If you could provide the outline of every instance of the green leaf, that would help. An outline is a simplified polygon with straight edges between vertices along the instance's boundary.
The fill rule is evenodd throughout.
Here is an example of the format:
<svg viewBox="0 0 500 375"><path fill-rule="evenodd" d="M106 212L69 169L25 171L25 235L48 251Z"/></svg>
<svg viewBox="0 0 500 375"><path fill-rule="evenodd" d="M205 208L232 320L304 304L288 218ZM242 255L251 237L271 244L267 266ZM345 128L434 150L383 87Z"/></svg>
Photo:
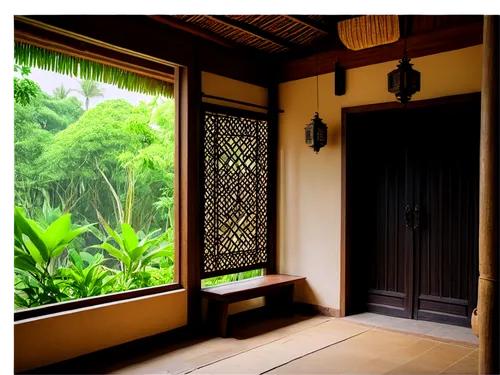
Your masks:
<svg viewBox="0 0 500 375"><path fill-rule="evenodd" d="M99 212L97 211L98 218L100 222L104 227L107 232L118 244L122 249L124 246L123 242L119 235L111 228Z"/></svg>
<svg viewBox="0 0 500 375"><path fill-rule="evenodd" d="M80 252L80 255L83 261L87 262L89 265L90 266L97 262L93 255L87 252Z"/></svg>
<svg viewBox="0 0 500 375"><path fill-rule="evenodd" d="M153 259L164 256L168 256L172 255L174 246L174 244L169 244L165 246L155 250L150 253L145 257L143 258L142 263L144 265L148 265Z"/></svg>
<svg viewBox="0 0 500 375"><path fill-rule="evenodd" d="M95 273L98 269L98 265L94 265L85 271L87 271L87 273L85 279L85 283L86 285L90 285L92 280L94 277Z"/></svg>
<svg viewBox="0 0 500 375"><path fill-rule="evenodd" d="M53 249L51 254L51 258L55 259L56 258L60 255L67 246L68 245L63 243L54 249Z"/></svg>
<svg viewBox="0 0 500 375"><path fill-rule="evenodd" d="M14 300L17 305L21 307L29 307L29 303L17 293L14 293Z"/></svg>
<svg viewBox="0 0 500 375"><path fill-rule="evenodd" d="M82 271L84 268L82 259L76 250L72 249L69 250L69 255L72 262L79 271Z"/></svg>
<svg viewBox="0 0 500 375"><path fill-rule="evenodd" d="M47 229L43 235L43 239L47 246L50 252L53 250L63 241L70 231L71 225L71 214L67 214L62 216L52 223Z"/></svg>
<svg viewBox="0 0 500 375"><path fill-rule="evenodd" d="M19 257L22 258L28 262L34 264L32 265L36 265L36 261L28 254L26 252L15 246L14 251L14 255Z"/></svg>
<svg viewBox="0 0 500 375"><path fill-rule="evenodd" d="M43 233L44 235L45 229L44 228L40 226L41 225L33 220L26 218L26 220L31 226L33 228L40 238L43 238Z"/></svg>
<svg viewBox="0 0 500 375"><path fill-rule="evenodd" d="M134 248L130 254L131 260L134 261L144 254L154 243L145 243L147 244Z"/></svg>
<svg viewBox="0 0 500 375"><path fill-rule="evenodd" d="M141 246L148 241L151 237L152 236L162 230L160 229L158 229L150 233L142 239L140 243L139 242L139 246ZM158 238L162 237L163 236L159 236Z"/></svg>
<svg viewBox="0 0 500 375"><path fill-rule="evenodd" d="M82 276L77 273L73 270L70 270L70 273L73 278L77 283L82 284L84 279L83 278Z"/></svg>
<svg viewBox="0 0 500 375"><path fill-rule="evenodd" d="M21 233L29 237L32 242L36 247L44 260L48 261L49 257L49 253L46 244L33 228L26 220L21 211L18 207L15 207L15 225L17 225Z"/></svg>
<svg viewBox="0 0 500 375"><path fill-rule="evenodd" d="M89 227L91 227L96 224L90 224L79 228L72 231L67 234L63 241L63 243L68 244L79 235L87 231Z"/></svg>
<svg viewBox="0 0 500 375"><path fill-rule="evenodd" d="M123 222L122 227L122 235L124 239L124 243L126 251L130 254L138 245L138 240L136 235L133 229L129 224Z"/></svg>
<svg viewBox="0 0 500 375"><path fill-rule="evenodd" d="M39 275L40 271L31 263L22 258L16 256L15 258L14 256L14 267L19 269L20 270L32 273L34 275Z"/></svg>
<svg viewBox="0 0 500 375"><path fill-rule="evenodd" d="M27 235L23 234L22 236L25 245L33 259L39 264L43 266L45 263L38 249Z"/></svg>
<svg viewBox="0 0 500 375"><path fill-rule="evenodd" d="M124 263L127 267L130 267L130 258L127 254L122 252L113 246L107 243L102 243L104 244L91 246L88 248L100 248L105 250L112 256L118 259Z"/></svg>
<svg viewBox="0 0 500 375"><path fill-rule="evenodd" d="M104 288L113 284L121 275L121 273L117 273L117 274L113 276L107 280L102 284L102 288L104 289ZM121 289L114 287L115 291L119 291Z"/></svg>

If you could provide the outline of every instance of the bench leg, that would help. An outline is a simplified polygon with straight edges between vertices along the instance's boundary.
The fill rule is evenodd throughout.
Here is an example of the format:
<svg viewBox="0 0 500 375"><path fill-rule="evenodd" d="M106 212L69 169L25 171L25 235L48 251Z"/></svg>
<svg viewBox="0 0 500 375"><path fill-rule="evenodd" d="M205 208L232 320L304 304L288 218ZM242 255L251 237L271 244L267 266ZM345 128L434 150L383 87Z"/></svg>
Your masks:
<svg viewBox="0 0 500 375"><path fill-rule="evenodd" d="M293 316L293 308L294 284L290 284L282 288L278 291L265 297L266 308L273 315L280 314L278 315Z"/></svg>
<svg viewBox="0 0 500 375"><path fill-rule="evenodd" d="M208 321L217 335L224 338L227 337L227 328L228 308L228 304L220 301L214 300L210 300L208 304Z"/></svg>

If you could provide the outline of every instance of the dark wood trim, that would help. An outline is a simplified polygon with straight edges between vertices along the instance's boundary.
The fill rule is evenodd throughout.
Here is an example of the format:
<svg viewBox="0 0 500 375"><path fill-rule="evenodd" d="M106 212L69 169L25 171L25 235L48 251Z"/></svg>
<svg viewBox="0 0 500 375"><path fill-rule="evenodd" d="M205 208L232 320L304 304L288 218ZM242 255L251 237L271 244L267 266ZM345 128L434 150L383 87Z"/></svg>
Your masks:
<svg viewBox="0 0 500 375"><path fill-rule="evenodd" d="M160 15L148 15L148 17L158 22L181 30L203 38L227 48L238 48L235 44L226 39L209 32L192 24L176 19L172 17Z"/></svg>
<svg viewBox="0 0 500 375"><path fill-rule="evenodd" d="M350 274L348 266L350 264L349 251L349 246L347 226L347 207L346 180L347 172L346 174L347 134L347 113L349 112L342 109L341 114L341 224L340 269L340 317L345 317L350 307L350 284L348 280L350 279Z"/></svg>
<svg viewBox="0 0 500 375"><path fill-rule="evenodd" d="M481 92L476 92L472 93L463 94L427 99L414 101L410 101L407 105L407 109L442 105L444 104L461 103L480 100ZM342 113L357 113L401 108L401 104L395 100L393 102L389 102L349 107L342 108Z"/></svg>
<svg viewBox="0 0 500 375"><path fill-rule="evenodd" d="M181 83L181 68L175 68L175 84L174 88L175 108L175 141L174 164L174 219L175 223L174 246L175 255L174 256L174 280L186 286L186 282L185 278L181 283L181 268L182 268L186 274L186 268L181 266L182 262L188 256L181 249L181 201L182 194L181 190L181 180L184 178L181 174L180 162L181 158L180 153L181 150L182 130L180 118L181 108Z"/></svg>
<svg viewBox="0 0 500 375"><path fill-rule="evenodd" d="M244 106L256 108L268 111L268 107L254 104L253 103L245 102L228 98L221 97L202 93L202 98L210 99L231 103L244 105Z"/></svg>
<svg viewBox="0 0 500 375"><path fill-rule="evenodd" d="M283 16L297 23L299 23L310 28L327 35L333 30L328 30L326 27L315 22L306 16L302 15L285 15Z"/></svg>
<svg viewBox="0 0 500 375"><path fill-rule="evenodd" d="M119 23L136 19L121 20L119 17L107 16L14 16L15 21L29 25L39 30L43 30L82 42L95 45L113 51L119 52L174 67L178 65L175 61L156 56L156 54L149 55L142 52L143 48L124 48L119 43L115 44L108 41L109 40L115 41L121 39L112 33L108 33L108 38L103 38L101 34L101 28L108 28L114 23ZM133 29L133 25L126 26L126 25L119 25L124 28L123 32L133 32L135 37L137 35ZM144 31L146 33L145 37L150 36L148 32Z"/></svg>
<svg viewBox="0 0 500 375"><path fill-rule="evenodd" d="M14 40L19 42L81 58L126 70L138 74L171 83L174 83L174 68L166 64L162 64L112 50L93 44L81 41L59 34L42 29L38 29L31 25L15 20Z"/></svg>
<svg viewBox="0 0 500 375"><path fill-rule="evenodd" d="M455 325L470 328L470 317L461 317L439 312L424 310L419 310L418 317L419 320L422 320L435 322Z"/></svg>
<svg viewBox="0 0 500 375"><path fill-rule="evenodd" d="M270 80L268 88L268 125L269 129L268 142L268 206L267 210L268 218L268 263L266 271L267 274L274 274L278 272L277 220L277 210L278 204L277 200L278 184L278 148L279 126L279 90L277 80ZM277 75L271 74L272 78Z"/></svg>
<svg viewBox="0 0 500 375"><path fill-rule="evenodd" d="M201 72L197 63L197 54L195 46L194 57L191 66L180 70L181 83L180 88L180 96L181 104L180 108L181 142L180 162L181 176L180 186L181 194L181 230L180 235L184 258L182 262L182 269L188 273L183 279L188 295L188 324L193 331L201 327L201 298L200 293L201 281L199 260L201 256L200 252L203 247L203 232L200 188L201 184L201 162L200 158L201 150L200 111Z"/></svg>
<svg viewBox="0 0 500 375"><path fill-rule="evenodd" d="M347 146L347 114L402 108L398 101L381 103L350 107L343 107L341 114L342 121L341 126L341 194L341 229L340 280L341 289L340 294L340 316L349 315L350 299L350 276L349 271L351 263L349 244L349 237L348 216L349 214L347 185ZM443 105L441 104L462 103L477 100L482 96L480 92L465 94L428 99L417 101L410 101L407 105L407 109ZM372 306L374 312L382 312L381 308Z"/></svg>
<svg viewBox="0 0 500 375"><path fill-rule="evenodd" d="M199 71L205 71L259 86L266 87L268 80L268 65L272 58L258 53L251 55L234 49L230 49L204 39L199 38L187 32L160 23L146 16L120 15L33 15L31 16L16 16L16 19L40 29L46 30L81 41L147 60L175 67L179 66L190 67L194 62L194 53L204 57L197 62Z"/></svg>
<svg viewBox="0 0 500 375"><path fill-rule="evenodd" d="M43 306L14 311L14 321L19 322L27 319L39 317L57 313L66 312L78 309L89 308L109 303L121 301L126 301L137 298L156 295L162 293L179 290L182 290L182 286L176 283L165 285L139 289L116 293L92 297L89 297L76 300L57 303Z"/></svg>
<svg viewBox="0 0 500 375"><path fill-rule="evenodd" d="M202 102L202 112L210 112L231 115L240 117L244 117L259 120L268 120L268 115L265 113L246 110L238 108L229 107L210 103Z"/></svg>
<svg viewBox="0 0 500 375"><path fill-rule="evenodd" d="M285 82L315 76L318 70L320 75L334 72L334 62L338 59L346 69L351 69L374 64L401 59L404 47L404 40L400 40L394 43L358 51L353 51L346 49L333 50L304 58L291 61L284 64L281 71L280 82ZM482 44L482 23L473 23L412 35L407 40L407 50L409 58L415 58Z"/></svg>

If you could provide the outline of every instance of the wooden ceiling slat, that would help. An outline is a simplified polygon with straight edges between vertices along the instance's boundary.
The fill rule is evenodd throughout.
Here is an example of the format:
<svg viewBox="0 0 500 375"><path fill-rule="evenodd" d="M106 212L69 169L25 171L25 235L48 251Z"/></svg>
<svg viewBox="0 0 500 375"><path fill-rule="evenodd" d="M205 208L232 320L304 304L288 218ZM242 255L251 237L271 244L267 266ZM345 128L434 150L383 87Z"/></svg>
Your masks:
<svg viewBox="0 0 500 375"><path fill-rule="evenodd" d="M324 34L328 34L332 31L327 30L324 26L320 25L312 20L306 16L296 15L283 15L292 21L296 22L313 29Z"/></svg>
<svg viewBox="0 0 500 375"><path fill-rule="evenodd" d="M201 37L216 43L223 46L234 49L235 45L228 40L215 34L206 31L198 27L189 24L183 21L179 21L175 19L169 17L158 15L149 15L148 17L156 21L169 26L174 27L179 29Z"/></svg>
<svg viewBox="0 0 500 375"><path fill-rule="evenodd" d="M227 26L237 29L246 33L267 41L287 50L292 50L294 47L294 45L283 39L262 30L261 29L244 22L231 19L221 16L208 15L204 17L206 17L213 20L221 23Z"/></svg>

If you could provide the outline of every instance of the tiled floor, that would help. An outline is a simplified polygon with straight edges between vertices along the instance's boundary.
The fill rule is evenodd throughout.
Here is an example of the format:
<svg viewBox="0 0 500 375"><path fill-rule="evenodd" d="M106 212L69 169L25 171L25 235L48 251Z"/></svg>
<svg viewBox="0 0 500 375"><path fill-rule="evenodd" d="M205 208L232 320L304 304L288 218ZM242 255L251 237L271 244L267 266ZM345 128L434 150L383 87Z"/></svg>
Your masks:
<svg viewBox="0 0 500 375"><path fill-rule="evenodd" d="M403 331L422 335L431 338L438 338L452 342L464 342L478 345L479 341L470 328L460 327L451 325L419 320L411 320L391 317L383 315L371 313L364 313L352 316L349 316L343 319L354 322L384 328L390 330Z"/></svg>
<svg viewBox="0 0 500 375"><path fill-rule="evenodd" d="M128 351L112 355L88 356L84 359L68 361L64 367L45 369L49 373L101 373L126 374L319 374L477 374L477 347L473 342L451 343L440 337L433 338L423 337L422 332L458 338L463 336L451 333L455 327L433 327L429 332L406 320L412 332L395 332L395 325L386 330L383 319L368 315L341 319L322 316L309 316L297 315L292 318L277 318L264 320L232 322L231 338L203 338L175 344L158 344L153 348L144 348L139 352Z"/></svg>

